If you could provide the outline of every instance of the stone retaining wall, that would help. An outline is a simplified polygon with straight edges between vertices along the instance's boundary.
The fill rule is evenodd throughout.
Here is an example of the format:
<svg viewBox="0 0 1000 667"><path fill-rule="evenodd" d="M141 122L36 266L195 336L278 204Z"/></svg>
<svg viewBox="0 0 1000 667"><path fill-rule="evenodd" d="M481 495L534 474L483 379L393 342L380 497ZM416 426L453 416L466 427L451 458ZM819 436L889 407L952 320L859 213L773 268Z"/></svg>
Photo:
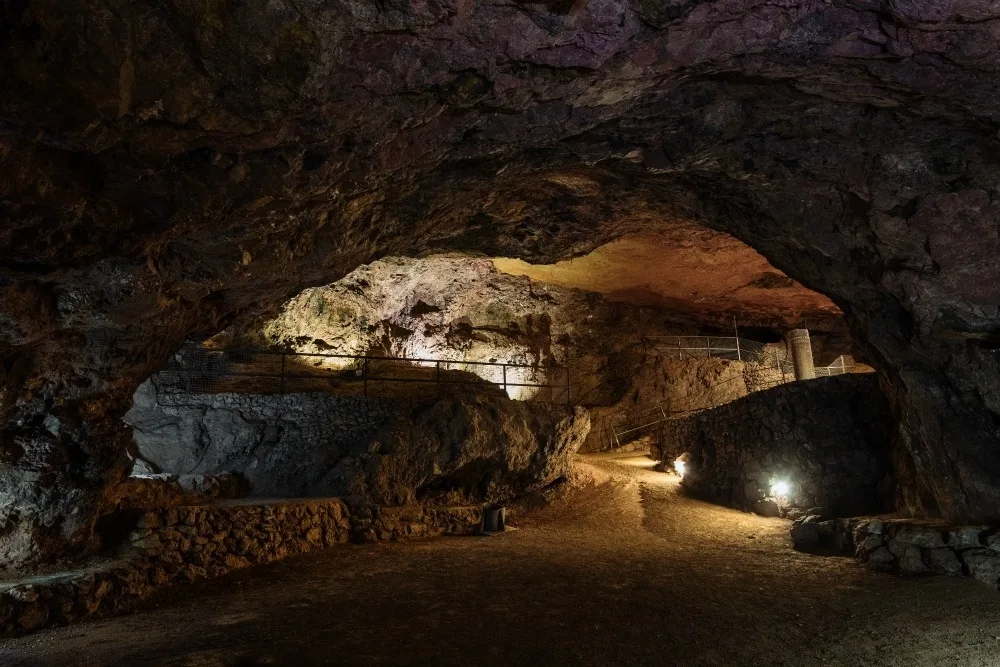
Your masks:
<svg viewBox="0 0 1000 667"><path fill-rule="evenodd" d="M862 518L825 520L816 515L796 521L791 531L796 548L803 551L833 553L855 556L868 568L910 576L941 575L971 577L994 588L1000 588L1000 528L981 525L951 526L936 521L877 518Z"/></svg>
<svg viewBox="0 0 1000 667"><path fill-rule="evenodd" d="M669 465L683 453L689 454L683 486L694 495L737 508L776 514L779 508L822 508L823 514L839 516L880 513L891 509L891 489L888 482L890 439L892 420L887 402L878 389L875 375L848 375L788 384L750 395L723 406L680 420L664 422L653 456ZM792 489L786 498L772 499L770 491L773 481L786 480Z"/></svg>
<svg viewBox="0 0 1000 667"><path fill-rule="evenodd" d="M120 558L91 564L87 567L0 583L0 633L30 632L48 626L69 623L86 617L108 615L127 609L156 590L176 582L189 582L349 542L395 541L446 534L471 535L482 522L481 507L426 507L420 506L351 508L341 499L333 498L275 502L231 501L215 505L178 506L151 510L140 515Z"/></svg>

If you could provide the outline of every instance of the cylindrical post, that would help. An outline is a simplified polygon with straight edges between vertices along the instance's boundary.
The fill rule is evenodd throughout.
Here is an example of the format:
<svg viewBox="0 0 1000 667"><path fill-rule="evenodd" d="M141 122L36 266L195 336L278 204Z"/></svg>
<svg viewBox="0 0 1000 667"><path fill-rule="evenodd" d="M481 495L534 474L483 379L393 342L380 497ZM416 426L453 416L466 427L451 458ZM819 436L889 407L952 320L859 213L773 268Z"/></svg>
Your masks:
<svg viewBox="0 0 1000 667"><path fill-rule="evenodd" d="M803 380L816 378L816 374L808 329L796 329L788 332L786 337L791 351L795 372L795 376L797 380Z"/></svg>
<svg viewBox="0 0 1000 667"><path fill-rule="evenodd" d="M503 389L505 394L509 399L509 395L507 393L507 368L506 364L502 364L503 380Z"/></svg>
<svg viewBox="0 0 1000 667"><path fill-rule="evenodd" d="M712 352L711 348L710 339L707 335L706 338L706 344L708 352L708 358L712 358Z"/></svg>
<svg viewBox="0 0 1000 667"><path fill-rule="evenodd" d="M441 393L441 364L440 360L435 362L436 366L436 392L439 396Z"/></svg>
<svg viewBox="0 0 1000 667"><path fill-rule="evenodd" d="M368 357L366 356L363 361L363 386L364 396L367 397L368 395Z"/></svg>

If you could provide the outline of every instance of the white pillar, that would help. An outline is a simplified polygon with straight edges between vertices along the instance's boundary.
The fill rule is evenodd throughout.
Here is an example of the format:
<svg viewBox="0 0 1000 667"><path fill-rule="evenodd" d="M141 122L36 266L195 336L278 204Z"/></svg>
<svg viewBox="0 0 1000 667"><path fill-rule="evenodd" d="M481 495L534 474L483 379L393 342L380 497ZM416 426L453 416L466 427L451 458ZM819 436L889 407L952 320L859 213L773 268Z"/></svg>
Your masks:
<svg viewBox="0 0 1000 667"><path fill-rule="evenodd" d="M786 337L792 356L795 372L796 380L814 379L816 375L809 333L807 329L796 329L788 332Z"/></svg>

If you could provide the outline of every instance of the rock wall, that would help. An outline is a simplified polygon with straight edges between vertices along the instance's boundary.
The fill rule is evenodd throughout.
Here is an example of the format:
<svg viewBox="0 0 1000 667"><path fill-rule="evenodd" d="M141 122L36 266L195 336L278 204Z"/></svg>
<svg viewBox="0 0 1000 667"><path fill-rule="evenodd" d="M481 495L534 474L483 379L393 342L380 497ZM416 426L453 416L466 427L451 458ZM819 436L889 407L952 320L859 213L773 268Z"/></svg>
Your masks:
<svg viewBox="0 0 1000 667"><path fill-rule="evenodd" d="M219 474L146 474L133 469L133 474L116 487L117 502L116 506L119 511L127 511L146 510L171 506L197 504L246 497L250 491L249 485L242 475L229 473Z"/></svg>
<svg viewBox="0 0 1000 667"><path fill-rule="evenodd" d="M350 506L339 498L276 503L234 502L210 505L161 508L145 512L135 520L135 528L118 558L73 570L0 584L0 633L30 632L45 627L126 610L158 589L176 582L190 582L312 551L352 542L395 541L447 534L468 535L477 529L482 520L481 507L402 507Z"/></svg>
<svg viewBox="0 0 1000 667"><path fill-rule="evenodd" d="M359 496L375 504L410 504L418 499L444 502L500 500L541 487L566 473L572 457L590 430L589 416L584 410L475 395L420 401L318 393L298 394L196 394L166 397L157 392L156 382L150 381L137 390L134 405L126 417L133 429L139 471L200 475L238 474L248 482L251 494L258 497Z"/></svg>
<svg viewBox="0 0 1000 667"><path fill-rule="evenodd" d="M792 526L791 533L796 548L803 551L852 555L868 568L908 576L946 575L971 577L994 588L1000 588L1000 527L984 525L950 525L941 521L875 517L848 519L828 519L820 515L802 517Z"/></svg>
<svg viewBox="0 0 1000 667"><path fill-rule="evenodd" d="M696 411L724 405L750 394L795 379L764 364L753 361L734 361L714 358L694 359L680 359L653 353L648 355L638 367L628 391L623 398L612 406L591 408L595 425L582 449L591 452L609 449L618 445L612 434L613 427L630 419L636 413L661 408L664 415L672 417L677 413ZM650 436L654 429L650 428L635 432L632 437Z"/></svg>
<svg viewBox="0 0 1000 667"><path fill-rule="evenodd" d="M591 406L612 404L621 399L644 360L644 337L698 331L691 313L613 302L597 294L502 273L487 259L436 255L420 259L388 258L360 267L334 284L305 290L284 305L279 315L253 329L222 333L212 341L225 345L276 345L301 352L358 355L369 353L384 356L518 364L532 367L541 377L519 377L532 371L508 369L508 380L563 383L565 375L559 373L546 377L546 366L569 367L575 403ZM471 366L466 368L499 385L501 369ZM533 389L510 387L509 394L515 398L532 398Z"/></svg>
<svg viewBox="0 0 1000 667"><path fill-rule="evenodd" d="M765 512L788 508L822 508L827 515L845 516L885 511L891 507L892 500L888 477L892 426L890 411L873 375L848 375L788 384L753 394L723 406L683 419L663 423L655 456L668 464L685 452L689 457L682 485L692 494L734 507ZM772 498L771 485L782 479L792 486L787 498Z"/></svg>

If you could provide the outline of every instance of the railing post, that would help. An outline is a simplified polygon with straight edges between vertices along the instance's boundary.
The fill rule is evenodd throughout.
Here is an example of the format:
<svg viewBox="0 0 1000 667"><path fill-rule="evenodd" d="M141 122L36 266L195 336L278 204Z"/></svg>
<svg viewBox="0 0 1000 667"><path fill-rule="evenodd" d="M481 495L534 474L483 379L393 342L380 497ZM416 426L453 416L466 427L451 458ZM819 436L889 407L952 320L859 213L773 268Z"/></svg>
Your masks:
<svg viewBox="0 0 1000 667"><path fill-rule="evenodd" d="M436 360L436 393L439 397L441 393L441 364L440 360Z"/></svg>
<svg viewBox="0 0 1000 667"><path fill-rule="evenodd" d="M279 395L284 395L285 379L286 357L286 351L282 349L281 358L281 366L279 382Z"/></svg>
<svg viewBox="0 0 1000 667"><path fill-rule="evenodd" d="M506 364L502 364L503 380L503 388L505 395L509 398L507 391L507 368Z"/></svg>
<svg viewBox="0 0 1000 667"><path fill-rule="evenodd" d="M708 358L711 359L712 357L712 351L710 342L710 338L706 335L706 343L708 354Z"/></svg>
<svg viewBox="0 0 1000 667"><path fill-rule="evenodd" d="M368 393L368 358L369 357L365 356L363 362L363 386L364 395L367 399Z"/></svg>
<svg viewBox="0 0 1000 667"><path fill-rule="evenodd" d="M742 360L740 346L740 342L736 317L734 315L734 331L736 339L736 348L738 356L738 360L740 361Z"/></svg>

